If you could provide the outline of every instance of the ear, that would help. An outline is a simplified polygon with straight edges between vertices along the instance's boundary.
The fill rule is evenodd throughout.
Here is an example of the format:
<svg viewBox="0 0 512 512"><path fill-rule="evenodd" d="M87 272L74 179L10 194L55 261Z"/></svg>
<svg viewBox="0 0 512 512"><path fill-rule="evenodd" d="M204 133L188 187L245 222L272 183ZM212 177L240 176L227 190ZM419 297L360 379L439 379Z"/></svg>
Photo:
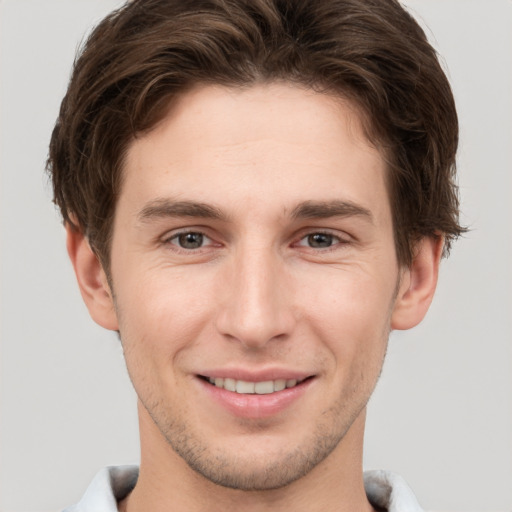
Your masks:
<svg viewBox="0 0 512 512"><path fill-rule="evenodd" d="M436 237L426 237L419 241L416 247L414 258L411 266L402 270L400 284L391 319L391 329L396 330L410 329L420 323L426 314L432 301L437 284L439 267L444 241L442 236Z"/></svg>
<svg viewBox="0 0 512 512"><path fill-rule="evenodd" d="M86 305L93 320L101 326L110 330L119 330L112 293L106 275L98 258L92 250L87 239L80 230L73 228L69 223L66 224L67 242L67 250L73 266L82 297Z"/></svg>

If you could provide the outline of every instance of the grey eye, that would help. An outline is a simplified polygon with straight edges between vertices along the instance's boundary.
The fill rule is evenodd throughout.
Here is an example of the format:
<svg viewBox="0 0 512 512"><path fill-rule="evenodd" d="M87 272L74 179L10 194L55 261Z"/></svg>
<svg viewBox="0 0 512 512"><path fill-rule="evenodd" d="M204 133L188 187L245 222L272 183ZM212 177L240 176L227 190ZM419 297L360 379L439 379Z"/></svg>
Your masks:
<svg viewBox="0 0 512 512"><path fill-rule="evenodd" d="M316 248L327 248L332 246L334 242L335 237L333 235L322 233L315 233L307 236L307 243L309 247Z"/></svg>
<svg viewBox="0 0 512 512"><path fill-rule="evenodd" d="M173 241L182 248L187 249L197 249L203 246L205 236L201 233L195 232L189 232L187 233L183 233L175 236Z"/></svg>

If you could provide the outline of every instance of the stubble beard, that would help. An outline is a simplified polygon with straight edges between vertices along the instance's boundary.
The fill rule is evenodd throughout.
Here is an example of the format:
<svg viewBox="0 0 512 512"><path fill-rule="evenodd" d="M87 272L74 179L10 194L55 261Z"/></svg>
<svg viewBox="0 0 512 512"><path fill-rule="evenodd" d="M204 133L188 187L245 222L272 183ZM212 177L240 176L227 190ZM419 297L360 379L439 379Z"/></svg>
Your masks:
<svg viewBox="0 0 512 512"><path fill-rule="evenodd" d="M360 404L355 404L351 397L347 400L342 399L322 414L323 421L317 424L310 434L291 451L282 451L270 454L263 448L259 457L249 450L249 454L235 454L230 451L221 451L210 446L205 437L200 434L178 414L172 418L170 411L165 411L155 403L150 407L142 403L148 413L173 451L181 457L192 470L212 483L227 488L244 491L267 491L283 488L302 478L331 454L343 439L350 428L367 404L372 388Z"/></svg>
<svg viewBox="0 0 512 512"><path fill-rule="evenodd" d="M273 459L267 458L256 462L251 454L247 457L232 454L226 455L225 451L213 450L203 435L198 434L192 425L183 420L184 415L177 411L170 411L163 400L151 400L151 394L147 395L147 401L137 392L140 402L172 450L181 457L192 470L214 484L227 488L243 491L267 491L283 488L305 476L332 453L343 439L356 420L365 409L381 374L391 330L389 320L383 332L384 340L383 351L378 361L373 361L378 367L360 369L360 381L342 395L332 406L321 414L322 421L318 420L310 435L292 451L273 454ZM392 304L396 296L399 285L399 280L393 295ZM136 390L135 381L129 375ZM366 375L364 371L369 371L371 376Z"/></svg>
<svg viewBox="0 0 512 512"><path fill-rule="evenodd" d="M387 348L389 330L386 330L384 348L379 361L374 361L377 367L360 369L360 380L339 396L335 403L316 418L316 423L306 437L299 441L293 450L269 454L263 447L258 458L250 449L247 455L214 449L209 443L205 433L201 435L191 424L182 419L186 416L178 411L170 411L163 402L146 405L139 395L143 406L171 449L182 458L191 469L209 481L219 486L242 491L268 491L283 488L304 477L331 454L343 440L354 423L364 412L368 402L380 377ZM370 372L365 376L365 370Z"/></svg>
<svg viewBox="0 0 512 512"><path fill-rule="evenodd" d="M196 425L186 421L187 413L182 410L171 409L165 399L147 389L145 393L137 392L141 404L165 441L178 456L197 474L214 484L227 488L243 491L268 491L283 488L307 475L318 465L328 458L343 440L356 420L363 414L380 376L386 352L389 330L387 330L383 351L378 359L373 361L373 366L360 367L358 371L359 377L350 388L345 390L330 407L317 415L309 432L296 442L295 447L290 450L283 449L269 454L263 443L259 451L250 446L246 453L237 452L229 447L215 447L209 442L207 433L199 431ZM258 433L264 434L272 431L272 427L254 424L246 426L249 440L253 435L257 442Z"/></svg>

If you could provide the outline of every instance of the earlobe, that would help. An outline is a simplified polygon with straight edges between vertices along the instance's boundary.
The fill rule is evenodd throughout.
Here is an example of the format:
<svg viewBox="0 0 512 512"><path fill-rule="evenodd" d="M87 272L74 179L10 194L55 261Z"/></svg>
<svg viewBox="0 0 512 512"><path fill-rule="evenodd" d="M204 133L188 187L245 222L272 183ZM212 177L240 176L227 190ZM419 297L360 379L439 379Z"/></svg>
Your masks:
<svg viewBox="0 0 512 512"><path fill-rule="evenodd" d="M414 258L410 267L404 270L402 276L391 319L391 330L404 330L409 329L419 324L426 314L432 301L437 284L439 267L444 241L443 237L426 237L418 242Z"/></svg>
<svg viewBox="0 0 512 512"><path fill-rule="evenodd" d="M67 240L67 250L73 266L82 297L93 320L101 326L110 330L118 330L118 324L111 290L106 275L98 258L91 248L87 239L80 230L75 229L70 225L66 224Z"/></svg>

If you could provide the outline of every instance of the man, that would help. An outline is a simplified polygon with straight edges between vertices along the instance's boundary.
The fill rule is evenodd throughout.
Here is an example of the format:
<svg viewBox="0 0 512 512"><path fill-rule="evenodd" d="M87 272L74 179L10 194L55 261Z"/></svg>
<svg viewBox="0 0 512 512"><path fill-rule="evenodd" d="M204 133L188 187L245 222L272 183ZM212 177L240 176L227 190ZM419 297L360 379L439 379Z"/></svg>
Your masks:
<svg viewBox="0 0 512 512"><path fill-rule="evenodd" d="M289 510L421 510L401 478L386 472L362 473L362 452L366 405L380 374L390 330L415 327L426 314L435 290L440 259L460 232L454 170L458 134L456 113L450 88L433 51L416 22L394 0L213 0L205 1L135 0L105 19L92 34L79 57L52 138L49 161L55 196L66 224L69 253L85 303L93 319L104 328L119 332L130 377L137 392L141 443L141 468L111 468L99 474L75 510Z"/></svg>

